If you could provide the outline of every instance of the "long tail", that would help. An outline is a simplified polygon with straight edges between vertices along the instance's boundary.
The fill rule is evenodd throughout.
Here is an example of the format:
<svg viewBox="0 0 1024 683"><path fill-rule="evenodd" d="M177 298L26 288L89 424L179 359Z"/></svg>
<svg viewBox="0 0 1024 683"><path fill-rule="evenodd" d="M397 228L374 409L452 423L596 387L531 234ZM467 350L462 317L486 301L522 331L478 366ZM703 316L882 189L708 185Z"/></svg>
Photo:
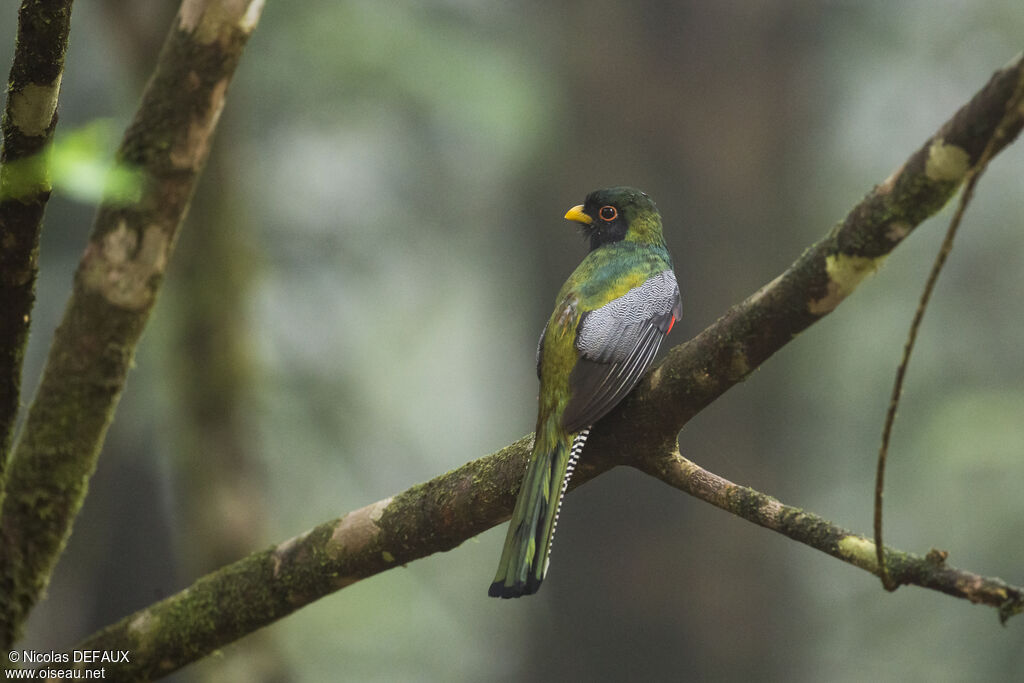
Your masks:
<svg viewBox="0 0 1024 683"><path fill-rule="evenodd" d="M586 428L574 436L561 434L556 430L541 430L544 434L539 434L512 515L497 573L488 593L490 597L512 598L535 593L543 580L548 567L552 543L562 499L589 432Z"/></svg>

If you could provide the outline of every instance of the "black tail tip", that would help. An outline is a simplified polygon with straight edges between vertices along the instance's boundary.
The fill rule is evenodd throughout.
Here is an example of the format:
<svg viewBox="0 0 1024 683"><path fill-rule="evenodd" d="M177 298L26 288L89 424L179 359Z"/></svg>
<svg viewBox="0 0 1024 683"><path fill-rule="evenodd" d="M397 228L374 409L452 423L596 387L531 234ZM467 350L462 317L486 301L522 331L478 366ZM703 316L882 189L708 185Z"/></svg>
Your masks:
<svg viewBox="0 0 1024 683"><path fill-rule="evenodd" d="M540 586L540 581L527 581L526 583L518 581L511 584L507 584L502 581L495 581L490 586L488 592L488 597L493 597L506 599L511 598L516 598L536 593Z"/></svg>

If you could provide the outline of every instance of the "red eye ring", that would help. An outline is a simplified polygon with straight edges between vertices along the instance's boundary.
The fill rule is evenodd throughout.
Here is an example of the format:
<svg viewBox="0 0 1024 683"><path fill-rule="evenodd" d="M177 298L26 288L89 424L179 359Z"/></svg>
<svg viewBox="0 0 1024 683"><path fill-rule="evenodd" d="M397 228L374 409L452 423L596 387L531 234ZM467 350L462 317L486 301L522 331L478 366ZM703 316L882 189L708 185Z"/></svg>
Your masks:
<svg viewBox="0 0 1024 683"><path fill-rule="evenodd" d="M607 222L610 222L616 219L618 215L618 211L615 207L610 205L606 205L601 208L599 212L599 215L601 219Z"/></svg>

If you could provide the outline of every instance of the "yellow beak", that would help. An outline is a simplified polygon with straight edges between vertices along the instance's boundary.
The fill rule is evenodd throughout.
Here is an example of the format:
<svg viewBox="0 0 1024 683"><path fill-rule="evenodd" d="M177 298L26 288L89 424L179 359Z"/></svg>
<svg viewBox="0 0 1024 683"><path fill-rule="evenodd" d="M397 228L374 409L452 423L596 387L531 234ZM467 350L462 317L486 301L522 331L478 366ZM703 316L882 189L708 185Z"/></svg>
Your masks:
<svg viewBox="0 0 1024 683"><path fill-rule="evenodd" d="M573 207L565 214L564 219L586 224L592 224L593 220L591 217L583 212L583 205L578 205Z"/></svg>

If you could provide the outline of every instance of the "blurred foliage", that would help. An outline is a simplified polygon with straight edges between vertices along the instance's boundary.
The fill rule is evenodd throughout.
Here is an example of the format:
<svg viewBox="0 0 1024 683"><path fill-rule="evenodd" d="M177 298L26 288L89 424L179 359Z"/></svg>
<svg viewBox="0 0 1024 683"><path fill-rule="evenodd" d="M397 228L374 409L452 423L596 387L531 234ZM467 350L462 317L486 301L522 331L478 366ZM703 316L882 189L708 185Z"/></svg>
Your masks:
<svg viewBox="0 0 1024 683"><path fill-rule="evenodd" d="M558 287L585 249L559 217L594 188L623 182L646 188L662 209L685 300L677 344L773 277L906 157L1017 51L1024 21L1015 0L973 2L626 3L368 2L268 3L227 100L217 172L206 175L98 469L93 488L45 603L34 613L26 646L48 651L194 581L188 545L232 530L239 514L263 519L263 543L276 542L486 453L533 429L535 403L534 344ZM550 575L539 595L510 603L485 598L505 530L491 531L455 550L356 584L267 629L294 680L598 680L695 678L701 680L1015 680L1024 666L1019 619L1000 629L995 613L919 589L882 592L877 579L693 501L633 471L604 476L568 497ZM1024 370L1020 297L1024 289L1024 158L1017 143L997 159L984 177L925 321L896 426L886 493L887 540L907 550L949 549L954 564L1021 584ZM684 454L717 472L862 531L870 529L875 455L891 382L910 318L949 211L918 230L854 296L694 420L680 436ZM77 3L60 107L59 140L101 118L127 124L157 43L134 19L168 11L173 1ZM89 216L59 185L47 211L26 387L35 380L88 230ZM246 482L264 489L202 515L180 463L212 456L183 421L202 423L245 431ZM246 361L244 385L199 416L181 401L231 371L230 360L196 352L203 327L187 338L192 303L206 315L230 305L233 347ZM211 222L230 224L231 245L249 259L245 276L193 234ZM0 5L0 55L9 63L16 5ZM174 678L195 681L196 666Z"/></svg>
<svg viewBox="0 0 1024 683"><path fill-rule="evenodd" d="M23 192L33 192L41 163L48 164L49 177L53 190L77 201L97 203L103 200L115 204L126 204L137 200L141 192L142 176L138 170L126 164L111 163L110 157L119 137L113 121L106 119L94 119L75 129L58 128L53 145L38 155L6 164L4 170L5 176L9 179L8 194L18 198ZM19 177L25 177L26 183L19 183Z"/></svg>
<svg viewBox="0 0 1024 683"><path fill-rule="evenodd" d="M95 119L73 130L59 128L55 138L50 161L54 187L56 191L76 200L97 203L102 200L114 204L124 204L137 201L141 192L142 177L137 169L122 163L111 163L109 159L110 152L115 148L120 135L111 119Z"/></svg>

